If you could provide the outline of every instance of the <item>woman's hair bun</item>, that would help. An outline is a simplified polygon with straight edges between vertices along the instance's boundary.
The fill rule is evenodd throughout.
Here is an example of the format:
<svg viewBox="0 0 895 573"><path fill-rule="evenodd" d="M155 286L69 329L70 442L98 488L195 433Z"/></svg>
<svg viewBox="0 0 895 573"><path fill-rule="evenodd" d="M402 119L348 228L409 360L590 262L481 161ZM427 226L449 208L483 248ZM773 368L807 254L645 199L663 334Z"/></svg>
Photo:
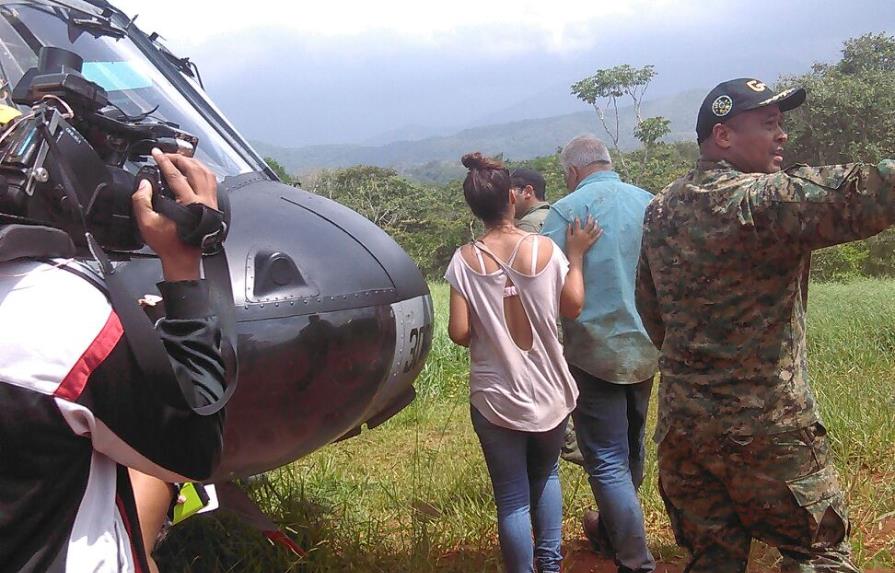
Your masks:
<svg viewBox="0 0 895 573"><path fill-rule="evenodd" d="M500 161L482 156L483 155L479 152L464 154L461 161L466 168L472 170L495 169L504 169L504 165Z"/></svg>

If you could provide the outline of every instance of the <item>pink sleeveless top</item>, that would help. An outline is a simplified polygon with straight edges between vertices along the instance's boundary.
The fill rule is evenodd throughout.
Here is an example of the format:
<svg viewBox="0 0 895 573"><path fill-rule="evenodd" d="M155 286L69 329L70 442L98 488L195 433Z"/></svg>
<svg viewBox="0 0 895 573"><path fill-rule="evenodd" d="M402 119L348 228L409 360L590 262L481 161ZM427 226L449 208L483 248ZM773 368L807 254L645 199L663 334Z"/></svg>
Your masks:
<svg viewBox="0 0 895 573"><path fill-rule="evenodd" d="M552 254L546 266L536 273L538 241L527 236L519 240L509 261L503 262L478 241L473 246L480 263L479 270L471 268L463 258L459 249L455 252L445 275L446 281L466 299L471 311L470 372L470 402L487 420L496 425L522 431L539 432L555 428L575 407L578 391L565 360L557 333L560 294L570 265L560 248L552 244ZM530 350L521 349L513 339L506 325L503 296L518 296L531 325L533 344ZM523 240L534 240L530 275L511 268ZM482 250L495 260L501 268L491 273L483 273ZM505 290L508 276L516 287Z"/></svg>

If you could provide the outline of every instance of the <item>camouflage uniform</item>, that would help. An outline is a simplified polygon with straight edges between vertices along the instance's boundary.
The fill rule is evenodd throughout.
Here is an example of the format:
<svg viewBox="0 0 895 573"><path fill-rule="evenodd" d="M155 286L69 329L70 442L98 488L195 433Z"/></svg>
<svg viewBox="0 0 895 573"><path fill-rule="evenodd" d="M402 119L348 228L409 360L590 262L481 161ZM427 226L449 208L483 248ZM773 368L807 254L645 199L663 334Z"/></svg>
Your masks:
<svg viewBox="0 0 895 573"><path fill-rule="evenodd" d="M539 233L549 212L550 204L543 201L536 204L514 221L516 227L524 231L534 233Z"/></svg>
<svg viewBox="0 0 895 573"><path fill-rule="evenodd" d="M571 463L584 467L585 464L583 456L579 448L573 420L570 418L567 426L563 445L561 449L561 458Z"/></svg>
<svg viewBox="0 0 895 573"><path fill-rule="evenodd" d="M797 166L775 174L741 173L726 162L700 162L695 170L660 192L647 209L637 283L637 307L653 342L661 349L658 426L660 487L679 543L692 551L688 572L744 572L752 537L780 548L783 572L858 571L849 561L848 519L808 380L805 341L805 310L810 253L814 249L868 237L895 223L895 161L882 161L877 167L860 164L819 167Z"/></svg>

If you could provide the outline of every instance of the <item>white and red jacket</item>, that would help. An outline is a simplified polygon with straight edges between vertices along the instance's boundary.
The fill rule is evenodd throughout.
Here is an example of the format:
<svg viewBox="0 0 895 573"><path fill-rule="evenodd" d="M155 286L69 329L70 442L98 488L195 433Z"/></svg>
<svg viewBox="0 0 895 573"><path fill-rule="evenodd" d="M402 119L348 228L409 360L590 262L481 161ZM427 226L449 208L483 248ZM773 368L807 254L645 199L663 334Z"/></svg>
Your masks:
<svg viewBox="0 0 895 573"><path fill-rule="evenodd" d="M44 263L23 260L0 263L0 572L87 571L95 572L148 571L126 466L171 481L207 479L218 459L222 445L223 412L205 417L164 400L179 389L160 389L158 381L143 379L123 334L123 329L105 294L82 276ZM220 351L221 328L210 310L206 286L201 280L159 284L168 316L156 325L179 379L189 381L205 401L222 397L226 381Z"/></svg>

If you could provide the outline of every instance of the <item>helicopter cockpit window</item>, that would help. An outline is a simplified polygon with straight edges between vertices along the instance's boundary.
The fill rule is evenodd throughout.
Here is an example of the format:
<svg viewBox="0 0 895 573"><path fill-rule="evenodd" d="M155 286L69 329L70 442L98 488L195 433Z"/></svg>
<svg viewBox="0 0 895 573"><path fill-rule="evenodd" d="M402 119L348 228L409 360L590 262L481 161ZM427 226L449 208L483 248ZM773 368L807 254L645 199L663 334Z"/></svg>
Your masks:
<svg viewBox="0 0 895 573"><path fill-rule="evenodd" d="M253 169L189 103L121 30L85 14L74 17L78 12L68 8L36 4L0 3L0 72L3 76L2 98L11 106L10 93L25 72L37 64L39 49L44 46L60 47L76 53L85 61L81 72L86 78L100 85L107 91L110 102L128 115L137 116L151 111L150 118L174 124L200 138L195 156L204 162L220 177L245 173Z"/></svg>

